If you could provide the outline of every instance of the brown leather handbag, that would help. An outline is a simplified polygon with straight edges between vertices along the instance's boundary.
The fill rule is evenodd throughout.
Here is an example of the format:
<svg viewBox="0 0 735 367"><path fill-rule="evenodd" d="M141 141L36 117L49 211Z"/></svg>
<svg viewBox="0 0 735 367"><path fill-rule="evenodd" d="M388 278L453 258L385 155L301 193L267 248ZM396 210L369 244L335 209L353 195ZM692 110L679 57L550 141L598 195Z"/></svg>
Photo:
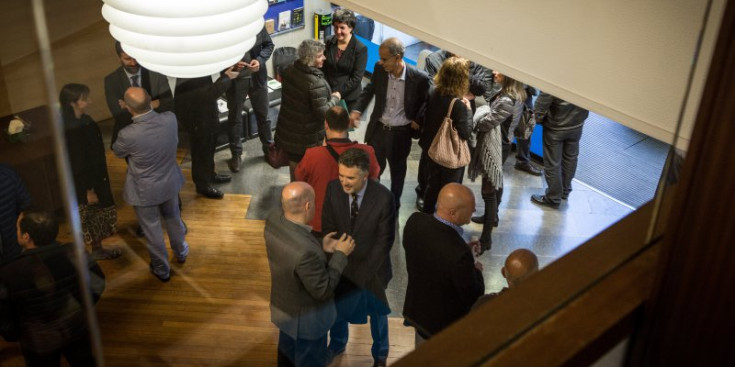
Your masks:
<svg viewBox="0 0 735 367"><path fill-rule="evenodd" d="M448 112L444 119L440 128L434 138L427 155L435 162L440 165L447 168L454 169L463 167L469 164L471 158L469 148L467 141L461 138L453 124L451 117L451 112L454 104L458 99L454 98L450 104Z"/></svg>

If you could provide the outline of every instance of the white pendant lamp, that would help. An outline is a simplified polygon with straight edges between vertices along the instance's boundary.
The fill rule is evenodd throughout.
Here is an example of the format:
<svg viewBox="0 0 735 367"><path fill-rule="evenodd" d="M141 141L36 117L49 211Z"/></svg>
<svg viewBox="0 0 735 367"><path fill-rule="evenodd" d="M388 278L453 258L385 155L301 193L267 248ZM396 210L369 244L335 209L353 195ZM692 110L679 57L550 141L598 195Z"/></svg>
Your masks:
<svg viewBox="0 0 735 367"><path fill-rule="evenodd" d="M241 58L254 44L257 33L263 28L264 22L263 18L268 6L265 0L104 0L102 15L110 24L109 30L112 36L121 43L123 50L146 68L172 77L189 78L211 75L237 63Z"/></svg>

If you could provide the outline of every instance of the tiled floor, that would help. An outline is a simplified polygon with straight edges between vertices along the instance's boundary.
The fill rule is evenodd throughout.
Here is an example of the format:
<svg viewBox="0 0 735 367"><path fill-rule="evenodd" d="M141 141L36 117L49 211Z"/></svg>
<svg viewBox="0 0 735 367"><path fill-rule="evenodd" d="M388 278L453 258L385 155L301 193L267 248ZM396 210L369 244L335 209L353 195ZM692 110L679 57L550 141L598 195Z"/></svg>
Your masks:
<svg viewBox="0 0 735 367"><path fill-rule="evenodd" d="M500 271L505 257L516 248L530 248L538 255L542 267L555 260L631 212L631 209L578 182L574 182L574 189L568 201L563 203L559 210L539 207L530 202L530 195L543 192L545 185L544 179L513 169L514 157L510 157L504 166L505 190L500 209L500 224L493 234L493 249L480 257L484 267L486 292L499 291L505 284ZM247 212L247 219L264 219L268 211L279 204L280 190L289 180L288 168L273 169L263 161L259 140L253 139L245 142L242 171L233 175L233 182L219 186L226 193L253 194L250 207ZM391 254L392 258L394 277L389 285L388 296L394 317L401 317L401 313L407 278L401 242L401 229L410 215L414 212L416 176L420 149L415 142L408 163L408 171L400 209L396 240ZM226 161L231 156L227 148L217 152L215 159L219 173L228 172ZM475 191L478 213L484 210L479 194L480 182L472 182L466 179L464 183ZM481 225L471 224L466 227L466 237L479 236L482 229ZM350 135L351 139L362 141L366 122ZM390 177L387 171L380 182L389 186ZM184 167L189 164L185 158Z"/></svg>

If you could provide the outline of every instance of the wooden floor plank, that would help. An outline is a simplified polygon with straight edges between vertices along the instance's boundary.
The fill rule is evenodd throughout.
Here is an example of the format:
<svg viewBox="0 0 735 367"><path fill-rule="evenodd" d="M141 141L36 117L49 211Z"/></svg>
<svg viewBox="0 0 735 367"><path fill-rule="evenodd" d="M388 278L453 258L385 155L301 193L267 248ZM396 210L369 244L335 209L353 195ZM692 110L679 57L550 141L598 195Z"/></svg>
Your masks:
<svg viewBox="0 0 735 367"><path fill-rule="evenodd" d="M212 200L196 195L194 185L188 180L190 172L184 171L187 181L181 192L182 216L189 229L187 240L192 250L185 264L172 263L172 277L169 283L161 283L148 272L148 257L144 240L134 235L137 222L132 208L121 199L126 166L123 161L108 154L108 168L118 210L118 234L104 241L104 246L119 246L125 253L120 259L99 262L107 276L107 288L97 307L98 316L107 366L275 366L278 330L270 321L269 299L270 293L270 276L263 235L264 221L245 219L251 198L247 195L228 194L221 200ZM344 355L336 358L332 366L372 366L370 351L372 342L368 325L350 325L350 341ZM402 325L402 318L389 318L390 363L413 349L413 330ZM0 342L0 364L7 367L24 365L15 344ZM71 241L69 226L63 225L60 231L60 241Z"/></svg>

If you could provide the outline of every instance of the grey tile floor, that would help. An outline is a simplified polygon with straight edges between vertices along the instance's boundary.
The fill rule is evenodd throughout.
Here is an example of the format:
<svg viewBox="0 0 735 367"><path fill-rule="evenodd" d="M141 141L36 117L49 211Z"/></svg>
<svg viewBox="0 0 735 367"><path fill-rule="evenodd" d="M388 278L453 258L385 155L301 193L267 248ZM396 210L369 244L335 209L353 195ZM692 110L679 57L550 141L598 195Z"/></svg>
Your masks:
<svg viewBox="0 0 735 367"><path fill-rule="evenodd" d="M543 178L530 175L514 169L514 157L510 157L504 166L505 190L500 210L500 224L493 234L493 250L479 257L484 267L486 292L496 292L506 284L500 272L505 257L516 248L529 248L538 255L542 267L552 262L631 212L630 208L617 202L579 182L574 182L574 190L567 201L557 210L539 207L530 202L530 195L543 192L545 185ZM279 204L280 190L289 180L288 168L273 169L263 161L259 139L252 139L244 143L243 165L241 171L233 175L233 181L218 187L226 193L248 194L253 196L246 219L264 219L267 213ZM401 317L407 279L402 244L402 228L409 216L414 212L416 177L420 149L415 142L408 163L408 171L397 226L396 240L391 253L394 276L388 288L388 298L395 317ZM231 157L228 149L221 149L215 156L217 171L229 173L226 161ZM473 183L466 179L464 183L475 192L478 213L483 212L479 181ZM471 223L465 227L467 239L479 235L482 229L480 225ZM362 141L366 124L350 134L352 139ZM380 182L388 186L390 181L389 172L385 172ZM184 167L189 164L185 158Z"/></svg>

